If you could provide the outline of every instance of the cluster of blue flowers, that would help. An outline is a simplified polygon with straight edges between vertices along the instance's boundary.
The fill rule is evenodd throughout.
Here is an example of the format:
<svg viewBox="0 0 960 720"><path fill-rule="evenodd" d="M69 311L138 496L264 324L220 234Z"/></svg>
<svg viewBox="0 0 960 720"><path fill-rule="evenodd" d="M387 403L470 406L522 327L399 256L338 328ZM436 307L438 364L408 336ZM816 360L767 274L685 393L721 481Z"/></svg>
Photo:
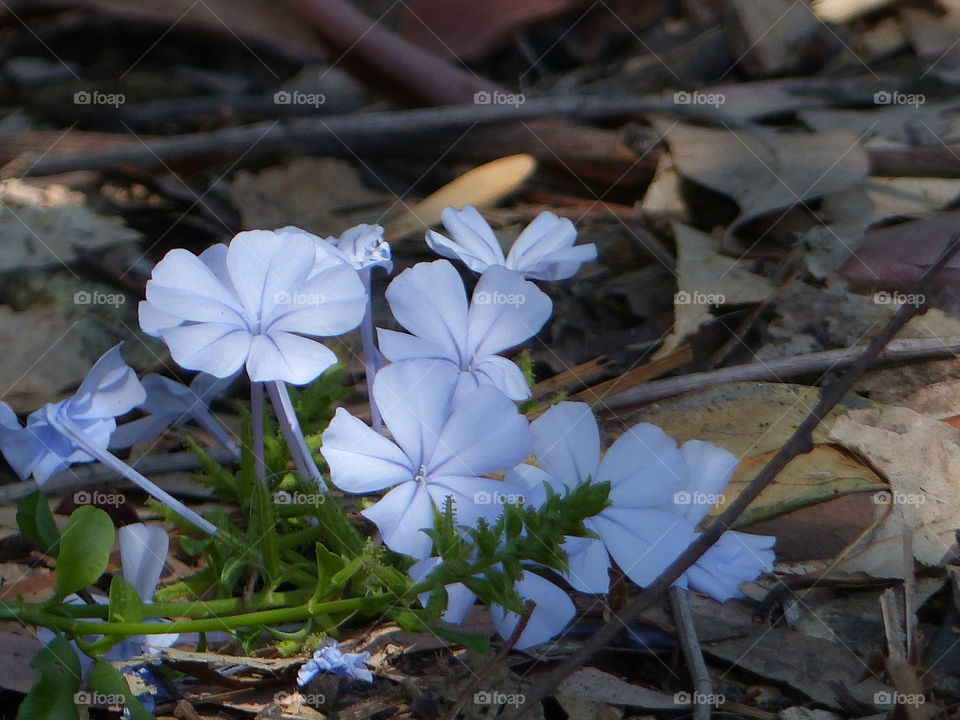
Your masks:
<svg viewBox="0 0 960 720"><path fill-rule="evenodd" d="M378 267L392 273L390 249L379 226L361 225L336 238L321 238L296 228L244 232L197 255L173 249L155 266L139 311L142 330L163 339L179 366L200 373L189 387L155 375L140 381L114 348L99 361L74 396L31 413L24 428L8 406L0 403L0 448L22 479L32 476L40 483L72 464L100 459L211 533L217 529L125 465L108 450L132 445L191 418L236 453L232 439L208 410L209 402L244 369L254 387L266 386L299 469L316 479L320 476L289 403L285 384L308 384L338 360L319 340L361 328L373 426L340 408L323 435L321 450L336 488L358 494L387 492L362 513L377 526L387 548L416 559L410 575L421 580L438 565L427 530L451 497L459 526L497 520L506 501L542 505L550 488L560 494L585 482L610 484L609 506L585 524L597 537L568 537L563 547L570 557L565 580L582 593L606 593L611 563L639 585L649 584L692 540L713 503L677 501L720 496L738 463L728 451L705 442L677 443L657 427L646 423L629 428L603 453L595 417L585 403L557 403L531 423L516 405L531 396L523 372L502 353L534 337L551 315L553 302L534 282L568 279L597 254L593 244L577 245L572 222L545 211L523 231L505 255L494 232L473 207L445 210L441 217L451 237L428 231L426 241L443 259L408 268L390 283L385 296L395 320L408 332L372 328L370 274ZM729 532L677 581L722 601L740 595L740 584L773 567L773 538ZM515 590L536 606L516 646L526 648L557 636L575 615L568 593L527 566ZM444 620L458 624L476 600L465 585L450 585ZM346 663L335 646L323 646L304 678ZM510 636L519 620L516 613L493 607L494 620L501 635ZM449 260L460 260L480 277L469 299L459 272ZM117 428L116 419L139 406L144 416ZM359 656L347 658L355 670L363 664Z"/></svg>

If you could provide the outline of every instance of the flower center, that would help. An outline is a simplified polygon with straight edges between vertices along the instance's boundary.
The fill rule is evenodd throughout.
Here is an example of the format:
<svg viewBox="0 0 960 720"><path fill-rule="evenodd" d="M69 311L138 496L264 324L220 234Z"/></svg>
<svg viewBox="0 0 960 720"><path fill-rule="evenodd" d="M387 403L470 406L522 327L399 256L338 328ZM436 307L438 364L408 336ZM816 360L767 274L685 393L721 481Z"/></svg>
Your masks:
<svg viewBox="0 0 960 720"><path fill-rule="evenodd" d="M425 486L426 482L426 475L427 473L425 465L421 465L417 474L414 479L414 480L422 486Z"/></svg>

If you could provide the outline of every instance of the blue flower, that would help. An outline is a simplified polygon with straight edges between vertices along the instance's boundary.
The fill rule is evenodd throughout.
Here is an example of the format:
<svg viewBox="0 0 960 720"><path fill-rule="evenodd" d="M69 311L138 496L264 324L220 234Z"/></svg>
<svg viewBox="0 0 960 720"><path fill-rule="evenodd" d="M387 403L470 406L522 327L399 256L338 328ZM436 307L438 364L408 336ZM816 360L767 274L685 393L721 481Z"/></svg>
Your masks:
<svg viewBox="0 0 960 720"><path fill-rule="evenodd" d="M22 427L16 415L7 403L0 403L0 450L21 479L25 480L32 475L39 484L75 463L90 462L97 459L77 442L68 424L79 427L89 443L105 451L116 425L116 417L124 414L142 403L147 395L134 372L123 359L118 344L102 356L92 368L75 394L57 403L49 403L28 416L26 427Z"/></svg>
<svg viewBox="0 0 960 720"><path fill-rule="evenodd" d="M531 394L522 372L514 363L498 354L524 342L538 332L552 312L552 303L547 295L517 274L499 266L491 267L481 276L468 306L463 282L453 266L445 259L431 263L421 263L401 273L388 287L386 295L395 319L412 334L379 329L380 350L387 359L393 362L417 358L432 358L460 371L460 392L483 385L491 385L515 400L524 400Z"/></svg>
<svg viewBox="0 0 960 720"><path fill-rule="evenodd" d="M165 340L175 361L182 366L224 378L245 367L252 382L277 380L304 385L336 362L334 352L306 336L336 336L358 327L366 309L366 293L355 269L327 244L313 242L309 233L256 230L239 233L228 245L216 244L197 256L183 249L172 250L155 266L146 288L146 300L139 305L140 323L144 331Z"/></svg>
<svg viewBox="0 0 960 720"><path fill-rule="evenodd" d="M377 525L388 548L419 559L429 555L432 540L421 530L433 528L435 508L443 508L447 496L453 497L458 523L474 525L480 517L493 521L502 509L493 501L516 488L483 476L511 468L526 457L533 442L528 423L508 398L490 386L479 387L454 400L459 374L447 364L430 360L411 360L385 366L376 376L373 392L395 443L375 431L340 407L323 436L321 452L330 467L332 483L350 493L367 493L392 488L379 502L361 513Z"/></svg>
<svg viewBox="0 0 960 720"><path fill-rule="evenodd" d="M550 212L542 212L520 234L505 258L499 242L489 225L474 207L466 206L460 210L448 206L441 214L441 218L452 239L433 231L427 231L426 240L431 249L444 257L462 260L473 272L482 273L495 264L515 271L527 278L541 280L558 280L573 277L583 263L597 258L596 246L592 243L574 246L578 232L570 220L561 218Z"/></svg>
<svg viewBox="0 0 960 720"><path fill-rule="evenodd" d="M314 654L311 660L307 661L300 669L298 673L298 684L302 687L306 687L319 673L328 673L351 679L369 683L373 683L373 675L366 665L371 653L344 653L335 639L328 638Z"/></svg>

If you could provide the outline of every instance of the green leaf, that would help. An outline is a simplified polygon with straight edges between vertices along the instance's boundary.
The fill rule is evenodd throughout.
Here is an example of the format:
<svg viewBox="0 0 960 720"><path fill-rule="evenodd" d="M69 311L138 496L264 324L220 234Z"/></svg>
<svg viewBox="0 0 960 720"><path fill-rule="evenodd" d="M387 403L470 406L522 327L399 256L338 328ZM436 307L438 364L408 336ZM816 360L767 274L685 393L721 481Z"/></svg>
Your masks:
<svg viewBox="0 0 960 720"><path fill-rule="evenodd" d="M92 698L99 701L96 705L113 705L122 706L129 711L129 716L134 720L156 720L155 716L144 707L130 690L128 682L121 672L108 662L100 660L95 665L88 679L89 686L96 693Z"/></svg>
<svg viewBox="0 0 960 720"><path fill-rule="evenodd" d="M64 596L82 589L94 583L106 570L109 558L115 539L115 528L112 520L107 513L91 505L85 505L78 508L71 514L61 539L57 560L56 571L57 584L60 595Z"/></svg>
<svg viewBox="0 0 960 720"><path fill-rule="evenodd" d="M427 623L427 626L430 632L434 633L443 639L455 644L463 645L475 652L486 654L490 652L490 642L487 636L455 629L439 625Z"/></svg>
<svg viewBox="0 0 960 720"><path fill-rule="evenodd" d="M277 530L274 510L273 497L265 482L253 482L252 487L250 514L250 524L248 534L248 541L252 547L256 547L263 560L263 568L268 584L272 585L280 573L280 562Z"/></svg>
<svg viewBox="0 0 960 720"><path fill-rule="evenodd" d="M144 609L142 601L134 586L122 577L118 575L113 577L110 589L109 602L109 622L124 623L141 623L144 619Z"/></svg>
<svg viewBox="0 0 960 720"><path fill-rule="evenodd" d="M19 529L23 535L43 548L45 552L55 555L59 549L60 534L43 493L39 491L34 492L21 499L17 508L16 521Z"/></svg>
<svg viewBox="0 0 960 720"><path fill-rule="evenodd" d="M79 717L75 696L81 684L81 668L79 660L73 648L62 636L58 636L39 651L30 664L38 670L39 676L28 694L20 705L16 718L20 720L75 720Z"/></svg>

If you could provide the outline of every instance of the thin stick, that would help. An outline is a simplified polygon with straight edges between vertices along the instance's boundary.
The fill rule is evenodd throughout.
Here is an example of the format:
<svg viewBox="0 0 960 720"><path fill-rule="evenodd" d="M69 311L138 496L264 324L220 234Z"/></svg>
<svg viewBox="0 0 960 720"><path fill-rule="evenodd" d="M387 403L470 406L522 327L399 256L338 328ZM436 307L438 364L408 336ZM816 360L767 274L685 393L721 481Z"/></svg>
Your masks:
<svg viewBox="0 0 960 720"><path fill-rule="evenodd" d="M316 486L319 492L326 492L319 469L307 444L301 427L293 407L285 384L281 381L271 381L266 384L268 394L281 428L283 435L299 474L304 478Z"/></svg>
<svg viewBox="0 0 960 720"><path fill-rule="evenodd" d="M713 696L713 685L703 657L689 604L687 590L674 586L669 589L668 595L679 641L694 687L693 704L693 720L709 720L711 708L710 700Z"/></svg>
<svg viewBox="0 0 960 720"><path fill-rule="evenodd" d="M570 674L616 637L625 625L637 619L640 614L666 593L675 581L705 553L736 521L741 514L794 458L813 449L812 433L822 420L842 399L871 366L887 344L924 305L903 305L857 360L850 371L828 383L823 389L817 404L783 446L718 518L649 585L616 616L610 620L575 653L560 663L529 690L528 703L504 716L505 720L517 720ZM945 250L918 281L915 294L924 298L928 283L960 249L960 235L952 237Z"/></svg>
<svg viewBox="0 0 960 720"><path fill-rule="evenodd" d="M423 137L441 131L515 122L553 115L562 115L574 118L609 118L656 112L687 116L732 127L742 124L707 105L678 105L661 97L640 95L611 97L577 95L528 99L520 106L472 103L420 109L331 116L324 118L299 118L284 122L270 121L211 131L137 141L95 149L29 159L26 167L7 166L3 175L42 176L83 169L102 170L124 164L132 164L141 167L155 167L208 154L240 157L254 147L263 154L307 145L313 154L342 154L345 148L363 146L364 152L395 154L398 142L404 137Z"/></svg>
<svg viewBox="0 0 960 720"><path fill-rule="evenodd" d="M647 382L604 400L605 408L614 409L653 402L669 397L725 383L755 381L781 381L786 378L824 372L831 369L852 366L868 348L864 344L852 347L729 367L706 372L694 373L667 379ZM960 351L960 337L894 340L876 358L878 363L890 363L955 357Z"/></svg>
<svg viewBox="0 0 960 720"><path fill-rule="evenodd" d="M521 616L512 634L488 664L478 672L458 697L453 706L443 720L455 720L458 713L473 696L480 684L494 669L499 667L506 656L519 640L526 628L536 606L532 600L528 600L525 604L525 611Z"/></svg>
<svg viewBox="0 0 960 720"><path fill-rule="evenodd" d="M186 506L180 501L155 484L108 451L97 446L89 441L82 428L68 418L60 418L63 428L78 447L95 458L121 476L133 482L146 492L175 511L190 523L212 535L217 534L217 527Z"/></svg>
<svg viewBox="0 0 960 720"><path fill-rule="evenodd" d="M254 473L256 480L265 481L266 475L265 463L264 426L264 421L263 417L264 411L263 383L251 381L251 406L252 438L254 461Z"/></svg>

